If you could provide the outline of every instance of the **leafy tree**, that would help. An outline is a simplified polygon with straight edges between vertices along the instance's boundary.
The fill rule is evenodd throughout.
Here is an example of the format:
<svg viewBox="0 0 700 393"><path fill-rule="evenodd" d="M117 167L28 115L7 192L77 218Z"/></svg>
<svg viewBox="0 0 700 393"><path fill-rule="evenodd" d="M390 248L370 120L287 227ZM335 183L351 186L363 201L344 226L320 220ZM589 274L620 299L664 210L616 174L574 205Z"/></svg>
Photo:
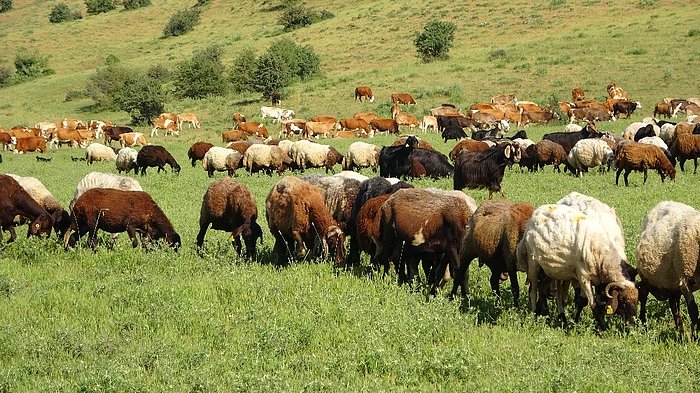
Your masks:
<svg viewBox="0 0 700 393"><path fill-rule="evenodd" d="M262 93L264 98L269 98L272 93L282 93L284 87L290 84L291 74L287 64L283 58L277 54L268 52L262 55L258 60L254 83L257 91Z"/></svg>
<svg viewBox="0 0 700 393"><path fill-rule="evenodd" d="M74 20L83 18L79 10L72 11L67 4L63 3L59 3L53 7L49 15L49 21L52 23L60 23Z"/></svg>
<svg viewBox="0 0 700 393"><path fill-rule="evenodd" d="M301 47L289 39L285 38L274 42L262 56L258 59L255 80L255 89L260 92L267 98L273 92L281 93L282 89L296 80L305 80L317 74L320 69L320 59L310 46Z"/></svg>
<svg viewBox="0 0 700 393"><path fill-rule="evenodd" d="M125 10L132 10L144 7L152 5L151 4L151 0L122 0L122 4Z"/></svg>
<svg viewBox="0 0 700 393"><path fill-rule="evenodd" d="M258 68L257 67L257 57L254 50L251 48L246 48L237 54L231 67L229 73L233 91L238 92L248 92L255 91L255 79Z"/></svg>
<svg viewBox="0 0 700 393"><path fill-rule="evenodd" d="M119 61L114 55L108 55L105 67L97 69L95 74L89 78L85 88L88 96L92 98L98 110L116 110L120 107L115 100L115 97L120 94L128 80L132 77L133 72L119 65Z"/></svg>
<svg viewBox="0 0 700 393"><path fill-rule="evenodd" d="M211 46L203 50L196 51L191 59L182 62L177 68L175 72L175 85L176 93L179 97L186 98L202 98L212 95L216 96L226 94L228 86L225 74L225 67L221 61L221 57L223 52L221 48L217 46Z"/></svg>
<svg viewBox="0 0 700 393"><path fill-rule="evenodd" d="M20 49L16 54L14 62L16 73L16 77L21 80L24 80L36 77L54 74L54 71L49 66L49 55L41 55L36 52L30 52L24 49Z"/></svg>
<svg viewBox="0 0 700 393"><path fill-rule="evenodd" d="M414 42L420 57L426 62L438 59L447 59L449 51L453 43L455 27L454 23L437 20L429 21L424 27L424 30L416 36Z"/></svg>
<svg viewBox="0 0 700 393"><path fill-rule="evenodd" d="M316 19L314 10L301 4L293 4L285 8L277 21L282 25L283 25L285 30L288 31L307 26L313 23Z"/></svg>
<svg viewBox="0 0 700 393"><path fill-rule="evenodd" d="M143 125L148 124L149 120L156 117L164 111L164 103L166 95L159 80L155 78L152 78L145 74L133 74L128 77L119 93L115 95L114 100L119 109L128 112L131 117L133 125Z"/></svg>
<svg viewBox="0 0 700 393"><path fill-rule="evenodd" d="M9 12L12 8L12 0L0 0L0 13L4 13Z"/></svg>
<svg viewBox="0 0 700 393"><path fill-rule="evenodd" d="M87 14L92 15L101 13L105 13L115 9L116 5L115 0L84 0L87 7Z"/></svg>
<svg viewBox="0 0 700 393"><path fill-rule="evenodd" d="M194 28L199 22L199 9L186 9L176 12L170 19L164 28L163 35L166 37L180 36L194 29Z"/></svg>

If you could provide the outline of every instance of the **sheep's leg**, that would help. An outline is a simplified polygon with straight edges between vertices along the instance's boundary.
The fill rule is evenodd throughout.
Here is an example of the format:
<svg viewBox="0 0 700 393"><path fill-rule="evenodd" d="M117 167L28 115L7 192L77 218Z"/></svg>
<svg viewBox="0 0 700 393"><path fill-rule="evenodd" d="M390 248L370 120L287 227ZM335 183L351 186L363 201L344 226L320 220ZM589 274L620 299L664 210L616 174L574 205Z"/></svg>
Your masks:
<svg viewBox="0 0 700 393"><path fill-rule="evenodd" d="M287 255L287 245L286 241L282 235L273 233L275 239L275 243L273 247L273 251L277 256L277 267L283 266L287 266L289 262Z"/></svg>
<svg viewBox="0 0 700 393"><path fill-rule="evenodd" d="M697 170L698 166L697 158L695 158L693 159L694 163L694 174L697 174Z"/></svg>
<svg viewBox="0 0 700 393"><path fill-rule="evenodd" d="M528 269L527 279L530 284L530 304L532 312L537 313L538 287L538 276L540 268L539 264L530 257Z"/></svg>
<svg viewBox="0 0 700 393"><path fill-rule="evenodd" d="M205 235L208 229L209 223L206 223L206 225L200 225L200 229L197 236L196 241L197 247L200 248L202 247L204 241Z"/></svg>
<svg viewBox="0 0 700 393"><path fill-rule="evenodd" d="M686 303L691 322L691 334L692 338L696 338L696 332L698 329L699 316L698 313L698 308L693 295L691 292L683 294L686 300Z"/></svg>
<svg viewBox="0 0 700 393"><path fill-rule="evenodd" d="M566 317L564 309L565 299L568 295L568 290L570 282L567 280L556 280L555 283L557 294L556 302L557 306L557 312L558 316L562 323L562 324L566 324Z"/></svg>
<svg viewBox="0 0 700 393"><path fill-rule="evenodd" d="M466 298L469 291L469 267L472 260L466 257L458 266L455 274L452 291L451 292L450 297L454 297L458 289L461 285L461 294L462 298Z"/></svg>
<svg viewBox="0 0 700 393"><path fill-rule="evenodd" d="M638 300L640 307L640 320L644 326L646 324L646 304L648 299L649 291L644 283L641 283L638 287ZM668 301L671 309L673 312L673 307L671 303L672 301L670 298ZM676 314L674 312L674 319Z"/></svg>
<svg viewBox="0 0 700 393"><path fill-rule="evenodd" d="M646 168L644 168L643 171L643 184L645 184L647 180L648 174L648 172Z"/></svg>
<svg viewBox="0 0 700 393"><path fill-rule="evenodd" d="M679 163L681 171L684 172L684 164L686 159L684 158L680 158Z"/></svg>
<svg viewBox="0 0 700 393"><path fill-rule="evenodd" d="M630 185L628 183L628 177L631 171L629 170L625 170L624 178L625 182L625 186L626 186Z"/></svg>
<svg viewBox="0 0 700 393"><path fill-rule="evenodd" d="M10 238L8 239L8 243L11 243L15 241L17 236L16 235L15 229L14 225L10 225L6 228L10 234Z"/></svg>
<svg viewBox="0 0 700 393"><path fill-rule="evenodd" d="M138 240L136 234L136 230L134 226L128 225L126 229L128 235L131 240L132 244L132 248L136 248L138 245ZM145 247L145 243L142 242L144 247Z"/></svg>
<svg viewBox="0 0 700 393"><path fill-rule="evenodd" d="M684 336L684 328L683 319L680 312L680 296L674 295L669 297L668 302L669 308L671 309L674 320L675 326L679 332L681 336ZM644 316L643 322L646 323L646 316ZM640 300L641 298L641 292L640 294ZM641 312L640 317L641 319Z"/></svg>
<svg viewBox="0 0 700 393"><path fill-rule="evenodd" d="M616 175L616 187L619 183L619 178L621 173L623 169L622 168L618 168Z"/></svg>
<svg viewBox="0 0 700 393"><path fill-rule="evenodd" d="M517 271L516 269L512 269L512 270L508 272L511 284L511 288L513 296L514 307L517 308L519 307L519 300L520 290L517 275Z"/></svg>
<svg viewBox="0 0 700 393"><path fill-rule="evenodd" d="M235 236L232 241L232 245L240 257L242 250L242 246L240 234L239 236Z"/></svg>
<svg viewBox="0 0 700 393"><path fill-rule="evenodd" d="M293 239L292 240L295 244L297 258L299 259L303 259L306 255L307 251L307 249L304 242L300 232L298 231L293 231L292 234Z"/></svg>
<svg viewBox="0 0 700 393"><path fill-rule="evenodd" d="M494 294L496 299L495 300L497 306L498 304L499 306L501 297L500 290L500 282L501 272L496 270L492 270L490 278L490 284L492 291Z"/></svg>

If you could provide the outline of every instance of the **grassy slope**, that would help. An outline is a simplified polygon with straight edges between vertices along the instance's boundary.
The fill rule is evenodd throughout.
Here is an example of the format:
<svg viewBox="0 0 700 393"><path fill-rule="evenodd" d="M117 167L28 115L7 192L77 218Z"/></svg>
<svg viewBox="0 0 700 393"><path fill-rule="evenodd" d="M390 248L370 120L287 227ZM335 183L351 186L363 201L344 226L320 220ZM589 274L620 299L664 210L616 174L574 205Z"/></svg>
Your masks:
<svg viewBox="0 0 700 393"><path fill-rule="evenodd" d="M187 244L179 253L133 251L121 236L114 249L64 251L55 244L23 239L1 251L0 275L0 386L1 390L270 390L427 390L508 389L541 390L690 391L698 382L697 346L678 343L669 313L661 302L652 302L649 329L615 327L601 337L593 335L589 317L565 332L531 316L525 309L494 310L485 269L471 268L472 297L470 303L429 300L396 285L349 274L336 275L329 266L300 264L280 272L265 264L243 262L234 255L224 233L208 232L206 257L200 259L193 250L200 199L210 181L200 169L184 165L181 175L149 175L139 180L169 216ZM524 98L543 101L553 94L565 99L575 84L600 98L609 79L619 82L646 107L633 120L649 114L651 105L662 97L697 95L698 40L686 35L700 12L681 2L661 2L657 10L636 8L634 1L549 8L550 2L465 5L436 0L419 6L409 2L359 1L344 5L313 4L333 10L337 17L290 34L302 42L312 44L323 60L323 77L292 88L286 103L302 116L324 113L345 116L365 110L386 111L388 93L403 90L420 96L416 114L447 99L463 106L501 92L515 91ZM108 13L57 27L45 22L52 3L15 1L13 12L0 16L0 36L6 50L3 61L12 61L14 47L23 46L52 54L53 76L0 90L0 125L31 124L43 119L104 117L124 123L127 114L94 114L81 111L90 101L62 102L66 91L80 87L108 53L115 53L126 65L141 67L156 63L172 66L196 49L214 42L222 44L230 57L247 44L261 51L277 36L276 15L254 2L224 3L213 0L195 31L178 39L158 39L169 13L184 6L176 1L160 2L140 11ZM632 188L613 187L613 176L592 174L581 179L549 173L521 174L516 171L507 173L503 186L509 198L539 204L553 201L572 190L588 193L616 207L626 231L628 256L632 259L642 217L659 200L672 199L700 207L697 176L680 173L676 182L662 184L654 173L643 188L640 174L631 174ZM216 142L232 111L254 114L260 103L241 103L258 97L233 95L221 98L167 103L170 110L193 110L201 115L205 129L159 140L184 164L188 145L200 139ZM33 156L3 155L2 171L40 178L61 201L67 203L78 180L90 170L115 171L110 163L89 168L69 160L83 151L66 149L51 152L52 165L37 164ZM428 18L442 16L458 23L456 44L449 61L422 65L415 59L410 37ZM261 213L265 196L277 178L240 176L254 190ZM352 88L359 83L372 84L379 99L373 104L352 103ZM271 236L266 233L260 262L270 261ZM560 125L528 129L534 141ZM419 182L415 185L451 188L451 179ZM428 139L445 153L452 146L429 134ZM487 61L489 52L504 48L506 59ZM602 125L619 133L629 121ZM350 141L331 142L344 151ZM469 191L480 202L486 192ZM386 144L393 138L381 137L373 143ZM510 304L510 291L505 289L504 304Z"/></svg>

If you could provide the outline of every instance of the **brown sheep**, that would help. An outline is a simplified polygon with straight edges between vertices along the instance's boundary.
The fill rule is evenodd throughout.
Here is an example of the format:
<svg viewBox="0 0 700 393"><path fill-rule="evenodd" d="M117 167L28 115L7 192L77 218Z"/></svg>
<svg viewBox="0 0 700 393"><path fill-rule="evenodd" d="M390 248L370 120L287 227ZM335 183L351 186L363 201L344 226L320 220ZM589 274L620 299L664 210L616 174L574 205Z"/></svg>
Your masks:
<svg viewBox="0 0 700 393"><path fill-rule="evenodd" d="M557 143L549 140L542 140L530 146L525 150L528 158L524 164L531 172L536 171L544 167L545 165L552 164L556 172L561 172L559 165L562 163L567 163L567 154L564 148Z"/></svg>
<svg viewBox="0 0 700 393"><path fill-rule="evenodd" d="M625 182L625 186L628 186L628 175L633 170L642 171L644 174L644 185L647 181L647 169L656 169L661 177L662 183L667 175L671 180L675 180L676 170L664 153L659 147L653 145L643 144L635 142L630 142L620 146L618 144L618 150L615 157L618 169L616 175L616 185L618 185L621 172L625 171L624 178Z"/></svg>
<svg viewBox="0 0 700 393"><path fill-rule="evenodd" d="M53 228L59 239L64 235L70 224L69 219L69 215L58 200L46 188L41 181L34 177L23 177L11 174L7 175L16 180L25 191L42 207L51 215L53 223Z"/></svg>
<svg viewBox="0 0 700 393"><path fill-rule="evenodd" d="M692 159L694 162L694 174L697 174L697 158L700 157L700 135L689 133L684 130L679 132L677 127L675 137L669 149L672 156L679 161L681 170L684 171L684 165L686 160Z"/></svg>
<svg viewBox="0 0 700 393"><path fill-rule="evenodd" d="M352 230L348 226L352 213L353 206L359 192L360 184L359 180L336 176L327 176L316 174L304 175L301 179L317 187L322 191L325 204L333 218L346 236L352 235Z"/></svg>
<svg viewBox="0 0 700 393"><path fill-rule="evenodd" d="M487 150L490 146L485 142L481 141L477 141L470 139L466 139L458 142L449 154L449 158L454 161L459 153L465 150L469 151L476 152Z"/></svg>
<svg viewBox="0 0 700 393"><path fill-rule="evenodd" d="M322 193L317 187L295 177L285 177L276 183L272 188L266 199L266 215L269 228L275 239L274 252L278 255L277 263L282 266L288 264L288 253L294 252L297 259L305 258L310 249L317 250L322 249L323 254L329 255L336 263L341 263L344 257L344 243L345 237L325 205Z"/></svg>
<svg viewBox="0 0 700 393"><path fill-rule="evenodd" d="M10 231L10 237L8 243L12 242L16 239L15 226L15 217L18 216L24 217L30 220L28 232L28 236L39 236L43 234L50 235L52 229L53 221L50 214L38 203L25 190L16 180L9 176L5 175L0 175L0 206L0 243L2 240L2 230Z"/></svg>
<svg viewBox="0 0 700 393"><path fill-rule="evenodd" d="M188 158L190 158L192 167L195 167L197 160L203 160L204 156L209 149L215 145L205 142L200 141L195 143L189 148L188 153Z"/></svg>
<svg viewBox="0 0 700 393"><path fill-rule="evenodd" d="M381 209L384 203L390 196L390 194L384 194L367 200L360 209L356 219L355 235L357 239L357 244L360 252L365 252L370 256L371 264L375 270L379 270L379 264L376 263L375 255L377 246L375 242L380 237L381 221ZM384 270L384 276L388 272Z"/></svg>
<svg viewBox="0 0 700 393"><path fill-rule="evenodd" d="M534 210L532 205L525 203L515 203L504 200L497 201L485 201L476 210L470 219L461 242L458 265L452 290L452 297L456 294L458 287L461 286L461 296L466 297L468 290L469 265L474 258L479 258L479 266L486 265L491 271L490 283L492 291L496 294L497 302L500 297L499 282L509 275L513 294L514 307L518 308L519 286L517 278L517 267L516 252L518 243L522 237L526 225Z"/></svg>
<svg viewBox="0 0 700 393"><path fill-rule="evenodd" d="M138 243L136 234L139 233L144 247L146 246L146 241L163 239L172 247L177 250L181 244L181 239L169 220L148 193L141 191L124 191L115 189L93 188L84 192L76 201L71 211L70 219L71 223L70 231L66 233L65 248L73 247L80 238L89 232L88 242L92 249L96 249L97 241L97 230L101 229L110 233L127 232L132 242L132 247L137 247Z"/></svg>
<svg viewBox="0 0 700 393"><path fill-rule="evenodd" d="M181 168L172 155L164 147L156 145L146 145L138 152L137 159L137 164L140 169L141 176L145 176L147 167L158 167L158 172L165 171L164 165L169 164L173 172L178 173Z"/></svg>
<svg viewBox="0 0 700 393"><path fill-rule="evenodd" d="M249 187L233 179L225 178L210 184L204 196L201 207L199 224L200 228L197 238L197 247L202 247L206 232L210 224L214 230L230 231L233 239L232 244L240 256L242 251L241 236L246 246L246 258L256 258L256 242L259 238L262 244L263 231L257 222L257 208L254 197Z"/></svg>

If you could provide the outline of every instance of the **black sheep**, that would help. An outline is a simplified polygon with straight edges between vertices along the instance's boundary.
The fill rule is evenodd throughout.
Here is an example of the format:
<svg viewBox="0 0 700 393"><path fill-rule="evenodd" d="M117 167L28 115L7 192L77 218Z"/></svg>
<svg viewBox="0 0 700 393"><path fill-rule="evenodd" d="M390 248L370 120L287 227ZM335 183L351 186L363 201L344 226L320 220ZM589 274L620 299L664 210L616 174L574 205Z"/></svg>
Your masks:
<svg viewBox="0 0 700 393"><path fill-rule="evenodd" d="M442 137L445 143L450 139L459 140L465 138L467 138L467 134L465 132L461 127L457 126L447 126L442 132Z"/></svg>
<svg viewBox="0 0 700 393"><path fill-rule="evenodd" d="M654 126L651 124L647 124L647 125L638 129L635 135L634 136L634 141L637 142L643 138L656 136L656 134L654 130Z"/></svg>
<svg viewBox="0 0 700 393"><path fill-rule="evenodd" d="M406 143L400 146L386 146L381 149L379 158L380 176L385 177L400 177L406 174L410 169L411 162L409 156L419 142L415 136L409 136L406 141Z"/></svg>
<svg viewBox="0 0 700 393"><path fill-rule="evenodd" d="M463 188L478 189L489 188L489 200L494 192L500 192L503 197L504 194L501 188L501 184L506 166L520 160L520 149L518 145L513 143L503 143L484 151L478 152L463 151L456 158L454 177L454 190L462 190Z"/></svg>
<svg viewBox="0 0 700 393"><path fill-rule="evenodd" d="M570 152L573 147L579 140L589 138L598 138L603 135L596 128L594 123L588 123L580 132L556 132L543 135L543 140L549 140L560 144L564 149L567 154Z"/></svg>
<svg viewBox="0 0 700 393"><path fill-rule="evenodd" d="M454 171L454 167L450 164L448 159L444 154L424 149L416 148L411 153L409 156L409 172L401 175L406 176L411 174L410 170L416 166L417 162L424 171L422 175L436 179L443 177L450 177ZM411 177L420 177L415 175Z"/></svg>
<svg viewBox="0 0 700 393"><path fill-rule="evenodd" d="M181 168L174 158L164 147L156 145L147 145L140 150L137 156L137 165L141 170L141 176L145 175L147 167L158 167L158 173L162 170L165 171L164 165L167 164L171 166L173 172L178 173Z"/></svg>

